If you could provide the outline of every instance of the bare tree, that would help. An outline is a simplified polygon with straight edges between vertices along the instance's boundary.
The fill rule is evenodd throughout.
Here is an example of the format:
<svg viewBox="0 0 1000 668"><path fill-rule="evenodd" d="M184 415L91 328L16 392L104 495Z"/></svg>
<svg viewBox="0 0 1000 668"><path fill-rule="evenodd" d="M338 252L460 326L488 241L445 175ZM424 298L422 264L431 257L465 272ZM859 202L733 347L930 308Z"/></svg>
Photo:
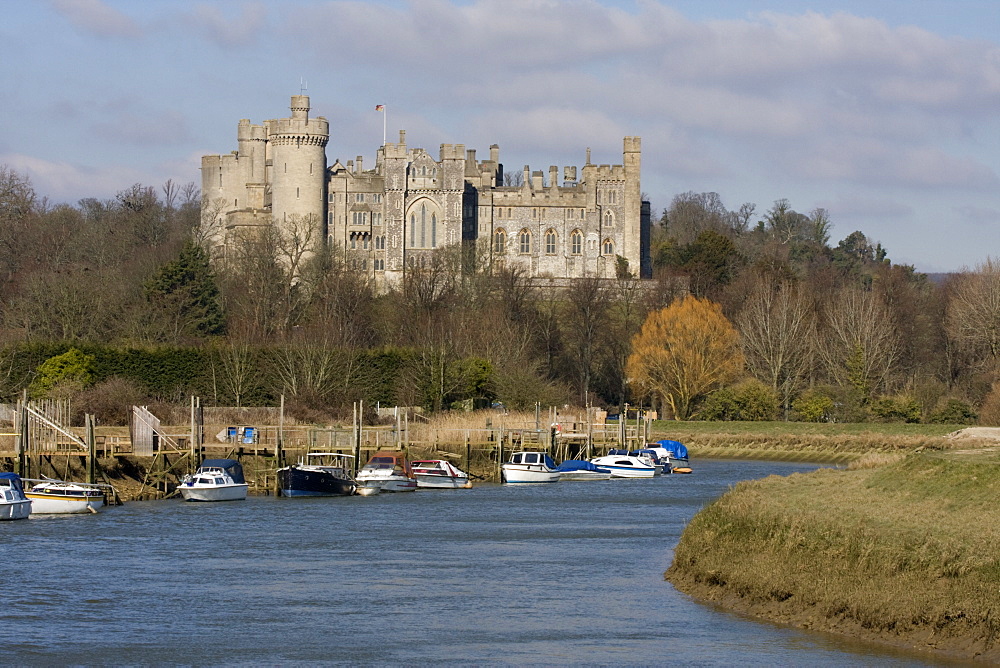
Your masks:
<svg viewBox="0 0 1000 668"><path fill-rule="evenodd" d="M601 338L607 327L611 298L601 279L594 277L586 277L575 280L565 292L565 311L563 332L568 345L568 353L575 372L580 401L585 404L588 402L595 360Z"/></svg>
<svg viewBox="0 0 1000 668"><path fill-rule="evenodd" d="M817 329L812 302L801 289L785 281L776 285L773 279L761 278L737 317L737 325L741 335L740 341L747 367L755 377L771 386L778 394L786 411L792 397L812 366L814 356L813 345Z"/></svg>
<svg viewBox="0 0 1000 668"><path fill-rule="evenodd" d="M900 343L895 319L881 296L870 291L851 286L842 288L829 298L824 311L824 326L820 334L824 341L819 347L820 356L834 380L842 386L855 388L865 401L884 387L890 375L894 371L900 355Z"/></svg>
<svg viewBox="0 0 1000 668"><path fill-rule="evenodd" d="M1000 263L990 257L971 272L965 272L955 280L947 307L946 325L949 336L960 346L971 353L980 365L995 364L1000 355Z"/></svg>

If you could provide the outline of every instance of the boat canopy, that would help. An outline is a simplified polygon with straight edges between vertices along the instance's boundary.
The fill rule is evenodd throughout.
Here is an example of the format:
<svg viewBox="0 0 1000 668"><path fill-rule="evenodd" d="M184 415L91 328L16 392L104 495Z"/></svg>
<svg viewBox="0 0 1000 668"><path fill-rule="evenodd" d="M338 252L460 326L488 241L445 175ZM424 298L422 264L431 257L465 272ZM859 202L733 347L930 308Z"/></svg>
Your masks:
<svg viewBox="0 0 1000 668"><path fill-rule="evenodd" d="M561 472L584 471L591 471L605 473L609 470L600 467L589 461L581 460L564 460L556 469Z"/></svg>
<svg viewBox="0 0 1000 668"><path fill-rule="evenodd" d="M235 483L241 484L245 482L242 466L238 461L231 459L206 459L201 463L200 469L209 468L222 468L231 477Z"/></svg>
<svg viewBox="0 0 1000 668"><path fill-rule="evenodd" d="M688 450L683 444L677 441L666 439L656 442L662 447L671 453L672 458L687 459L688 457Z"/></svg>
<svg viewBox="0 0 1000 668"><path fill-rule="evenodd" d="M23 484L21 478L17 473L7 472L0 472L0 480L9 481L4 486L12 488L23 494Z"/></svg>

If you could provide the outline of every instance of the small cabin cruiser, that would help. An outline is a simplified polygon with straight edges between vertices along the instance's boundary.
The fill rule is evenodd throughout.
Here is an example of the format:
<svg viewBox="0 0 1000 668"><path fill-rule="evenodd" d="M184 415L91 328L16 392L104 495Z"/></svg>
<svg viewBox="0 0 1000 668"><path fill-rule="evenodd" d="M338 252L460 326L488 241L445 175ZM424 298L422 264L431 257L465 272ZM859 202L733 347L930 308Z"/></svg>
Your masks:
<svg viewBox="0 0 1000 668"><path fill-rule="evenodd" d="M311 452L306 454L305 459L294 465L278 469L277 477L280 493L287 497L312 496L353 496L358 486L348 471L349 461L354 456L340 453Z"/></svg>
<svg viewBox="0 0 1000 668"><path fill-rule="evenodd" d="M359 493L366 494L361 492L360 488L377 488L383 492L399 492L416 491L418 483L412 472L410 464L402 451L377 451L355 477L359 487Z"/></svg>
<svg viewBox="0 0 1000 668"><path fill-rule="evenodd" d="M248 485L245 481L240 463L231 459L205 459L194 475L184 476L179 485L178 489L185 501L214 501L245 500L248 492Z"/></svg>
<svg viewBox="0 0 1000 668"><path fill-rule="evenodd" d="M557 469L560 473L560 480L576 481L595 480L609 480L612 476L610 470L605 468L599 467L591 462L584 460L565 460L558 465Z"/></svg>
<svg viewBox="0 0 1000 668"><path fill-rule="evenodd" d="M560 474L554 462L546 452L513 452L510 460L502 465L502 483L542 483L559 482Z"/></svg>
<svg viewBox="0 0 1000 668"><path fill-rule="evenodd" d="M35 483L25 494L32 504L32 514L66 514L95 513L106 504L104 485L70 482L43 478L39 480L25 479Z"/></svg>
<svg viewBox="0 0 1000 668"><path fill-rule="evenodd" d="M664 439L647 446L649 448L662 449L664 453L669 459L672 468L685 468L689 466L689 461L688 450L685 445L677 441L668 439Z"/></svg>
<svg viewBox="0 0 1000 668"><path fill-rule="evenodd" d="M417 460L411 462L412 472L417 481L418 488L444 488L448 489L463 488L472 488L468 474L462 471L446 460Z"/></svg>
<svg viewBox="0 0 1000 668"><path fill-rule="evenodd" d="M18 474L9 472L0 472L0 520L8 520L27 519L31 513L31 502L25 495L21 478Z"/></svg>
<svg viewBox="0 0 1000 668"><path fill-rule="evenodd" d="M657 475L657 465L646 455L638 456L626 453L624 454L611 454L591 459L592 463L601 468L609 470L613 478L651 478Z"/></svg>

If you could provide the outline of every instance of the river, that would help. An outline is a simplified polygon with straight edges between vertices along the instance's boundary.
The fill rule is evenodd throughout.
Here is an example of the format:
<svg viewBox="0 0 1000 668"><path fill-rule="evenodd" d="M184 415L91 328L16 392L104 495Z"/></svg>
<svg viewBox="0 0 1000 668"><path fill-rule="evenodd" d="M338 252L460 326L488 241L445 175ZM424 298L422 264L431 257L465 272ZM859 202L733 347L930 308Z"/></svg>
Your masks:
<svg viewBox="0 0 1000 668"><path fill-rule="evenodd" d="M240 502L197 504L177 500L134 502L95 515L34 517L25 521L0 523L3 593L0 608L0 665L420 665L443 661L460 664L770 666L780 665L883 666L941 665L925 657L749 620L693 601L662 580L684 525L698 510L737 481L813 469L815 465L709 459L693 463L696 473L651 479L508 486L481 484L470 490L421 490L415 493L342 498L298 499L256 497Z"/></svg>

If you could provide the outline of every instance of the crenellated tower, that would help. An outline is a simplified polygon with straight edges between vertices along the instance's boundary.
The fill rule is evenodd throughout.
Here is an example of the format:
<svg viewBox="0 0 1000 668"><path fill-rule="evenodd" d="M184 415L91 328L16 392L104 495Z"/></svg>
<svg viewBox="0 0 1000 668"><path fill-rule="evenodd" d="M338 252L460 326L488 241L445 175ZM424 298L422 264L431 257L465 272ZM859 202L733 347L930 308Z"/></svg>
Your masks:
<svg viewBox="0 0 1000 668"><path fill-rule="evenodd" d="M325 243L326 227L324 204L326 183L326 146L329 140L329 123L324 117L309 118L310 104L308 95L291 96L291 118L265 121L270 162L270 192L271 214L275 225L287 243L307 245L309 251L315 251Z"/></svg>

